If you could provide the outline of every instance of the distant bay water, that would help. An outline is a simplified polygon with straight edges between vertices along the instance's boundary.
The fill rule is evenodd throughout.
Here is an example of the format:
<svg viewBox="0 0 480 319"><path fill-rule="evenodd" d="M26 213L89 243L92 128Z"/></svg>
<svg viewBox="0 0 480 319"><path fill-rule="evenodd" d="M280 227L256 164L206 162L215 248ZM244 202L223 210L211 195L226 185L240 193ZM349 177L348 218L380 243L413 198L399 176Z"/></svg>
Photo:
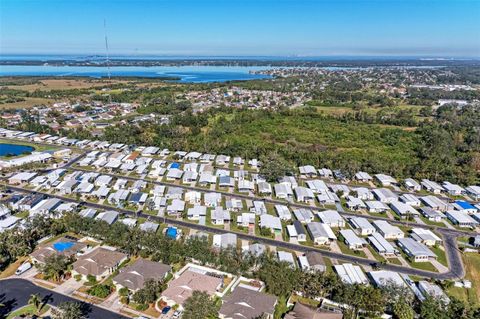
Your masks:
<svg viewBox="0 0 480 319"><path fill-rule="evenodd" d="M268 67L218 66L154 66L150 67L132 66L114 66L109 68L111 77L144 77L155 78L174 77L179 79L178 82L191 83L225 82L228 81L261 79L270 78L270 75L256 74L252 73L256 71L268 69ZM72 77L72 76L101 78L107 77L108 72L106 67L86 66L64 66L42 65L0 65L0 76L55 76Z"/></svg>

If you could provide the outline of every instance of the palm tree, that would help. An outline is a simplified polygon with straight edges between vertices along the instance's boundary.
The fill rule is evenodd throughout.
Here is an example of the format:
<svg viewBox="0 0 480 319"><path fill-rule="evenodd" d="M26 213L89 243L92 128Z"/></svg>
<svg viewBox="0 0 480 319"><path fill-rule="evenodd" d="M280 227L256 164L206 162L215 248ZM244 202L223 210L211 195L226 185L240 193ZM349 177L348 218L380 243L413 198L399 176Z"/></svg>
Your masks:
<svg viewBox="0 0 480 319"><path fill-rule="evenodd" d="M34 309L35 307L35 312L38 313L41 307L41 299L39 294L31 294L30 299L29 297L28 303L29 305L33 305Z"/></svg>

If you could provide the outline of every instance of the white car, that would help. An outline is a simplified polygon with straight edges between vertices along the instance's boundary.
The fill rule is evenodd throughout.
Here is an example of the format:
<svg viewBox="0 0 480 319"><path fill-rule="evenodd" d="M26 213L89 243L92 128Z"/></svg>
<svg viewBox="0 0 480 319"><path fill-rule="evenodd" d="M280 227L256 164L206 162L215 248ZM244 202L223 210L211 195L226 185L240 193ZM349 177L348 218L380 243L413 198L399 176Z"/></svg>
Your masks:
<svg viewBox="0 0 480 319"><path fill-rule="evenodd" d="M17 276L22 274L32 268L32 267L31 263L27 262L26 262L19 266L15 273Z"/></svg>

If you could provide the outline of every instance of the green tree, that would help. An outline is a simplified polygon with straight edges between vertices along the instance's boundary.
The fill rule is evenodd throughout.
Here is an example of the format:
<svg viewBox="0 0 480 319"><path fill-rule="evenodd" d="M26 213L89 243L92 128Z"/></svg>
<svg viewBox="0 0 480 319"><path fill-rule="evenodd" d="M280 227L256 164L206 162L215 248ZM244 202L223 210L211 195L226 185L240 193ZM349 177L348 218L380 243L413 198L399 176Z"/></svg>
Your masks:
<svg viewBox="0 0 480 319"><path fill-rule="evenodd" d="M419 314L421 319L446 319L450 318L445 304L437 298L428 297L421 303L420 308Z"/></svg>
<svg viewBox="0 0 480 319"><path fill-rule="evenodd" d="M193 291L192 295L185 301L184 305L183 319L213 319L218 317L218 308L216 302L205 292L197 291Z"/></svg>
<svg viewBox="0 0 480 319"><path fill-rule="evenodd" d="M70 262L66 256L60 255L52 254L45 259L45 263L40 266L40 270L46 280L51 279L55 281L59 281L64 275Z"/></svg>
<svg viewBox="0 0 480 319"><path fill-rule="evenodd" d="M155 302L159 297L162 291L166 288L166 284L162 281L157 281L150 279L145 282L144 287L136 292L133 296L133 301L140 304L151 304Z"/></svg>
<svg viewBox="0 0 480 319"><path fill-rule="evenodd" d="M281 262L272 256L268 256L263 262L258 272L260 279L266 283L267 290L271 293L277 296L288 296L294 290L297 285L298 281L301 272L297 269L292 268L291 264L287 262Z"/></svg>
<svg viewBox="0 0 480 319"><path fill-rule="evenodd" d="M82 308L82 304L78 302L64 302L60 304L59 304L57 308L53 308L52 311L52 318L55 319L81 319L86 318L84 312Z"/></svg>
<svg viewBox="0 0 480 319"><path fill-rule="evenodd" d="M108 285L103 284L100 284L96 285L87 290L87 293L90 295L101 298L105 298L109 296L112 291L112 287Z"/></svg>
<svg viewBox="0 0 480 319"><path fill-rule="evenodd" d="M414 310L413 309L409 303L402 299L394 303L392 311L395 319L413 319L415 314Z"/></svg>
<svg viewBox="0 0 480 319"><path fill-rule="evenodd" d="M39 294L32 294L29 299L28 302L28 304L33 306L35 310L35 313L38 313L40 310L42 302L41 298Z"/></svg>
<svg viewBox="0 0 480 319"><path fill-rule="evenodd" d="M260 161L262 162L262 166L260 168L260 174L264 176L268 182L272 182L276 181L281 177L293 173L293 168L292 164L288 162L285 158L275 152L265 156L261 156Z"/></svg>

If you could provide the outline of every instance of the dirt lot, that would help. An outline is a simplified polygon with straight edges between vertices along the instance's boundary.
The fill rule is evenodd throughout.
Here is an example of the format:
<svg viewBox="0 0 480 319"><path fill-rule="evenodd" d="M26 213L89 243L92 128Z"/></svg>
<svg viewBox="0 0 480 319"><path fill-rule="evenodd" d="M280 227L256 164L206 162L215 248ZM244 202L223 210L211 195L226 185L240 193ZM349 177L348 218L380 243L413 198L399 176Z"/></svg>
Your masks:
<svg viewBox="0 0 480 319"><path fill-rule="evenodd" d="M44 79L40 80L36 83L21 85L8 85L7 88L22 90L30 92L37 90L45 91L54 90L81 89L88 88L105 86L110 84L127 83L130 81L120 80L110 80L112 81L101 79L85 79L81 78L79 79Z"/></svg>
<svg viewBox="0 0 480 319"><path fill-rule="evenodd" d="M38 98L25 98L25 101L23 101L11 103L0 104L0 109L9 109L24 108L28 108L32 107L36 105L48 105L54 102L53 101L52 99Z"/></svg>

